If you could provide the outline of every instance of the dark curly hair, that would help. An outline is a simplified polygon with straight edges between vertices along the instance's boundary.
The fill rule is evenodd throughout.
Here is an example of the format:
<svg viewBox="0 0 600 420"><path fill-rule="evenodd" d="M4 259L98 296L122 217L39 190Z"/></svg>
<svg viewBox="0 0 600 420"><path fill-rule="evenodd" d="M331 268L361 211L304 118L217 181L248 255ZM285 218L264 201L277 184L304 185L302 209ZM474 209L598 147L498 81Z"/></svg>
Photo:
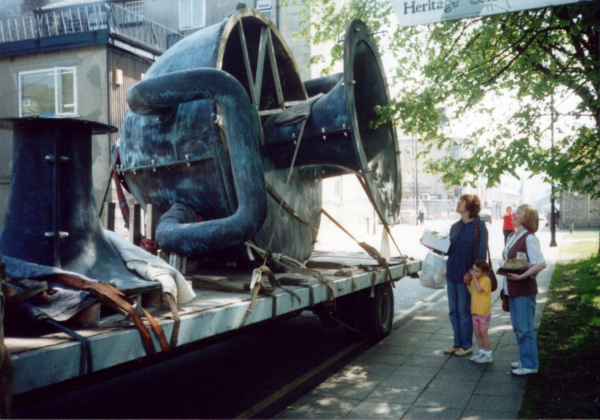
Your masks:
<svg viewBox="0 0 600 420"><path fill-rule="evenodd" d="M469 218L476 218L479 214L481 210L481 203L479 198L477 195L465 194L459 198L466 203L466 208L469 212Z"/></svg>

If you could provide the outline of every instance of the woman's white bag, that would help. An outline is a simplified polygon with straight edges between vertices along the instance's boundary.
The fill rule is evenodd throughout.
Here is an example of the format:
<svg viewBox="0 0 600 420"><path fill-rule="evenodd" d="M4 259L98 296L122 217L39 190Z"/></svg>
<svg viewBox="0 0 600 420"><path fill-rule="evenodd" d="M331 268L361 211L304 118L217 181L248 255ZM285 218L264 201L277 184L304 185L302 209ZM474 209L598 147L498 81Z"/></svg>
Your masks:
<svg viewBox="0 0 600 420"><path fill-rule="evenodd" d="M444 289L446 282L446 258L430 252L427 255L423 264L423 267L420 273L420 284L424 287L435 289Z"/></svg>

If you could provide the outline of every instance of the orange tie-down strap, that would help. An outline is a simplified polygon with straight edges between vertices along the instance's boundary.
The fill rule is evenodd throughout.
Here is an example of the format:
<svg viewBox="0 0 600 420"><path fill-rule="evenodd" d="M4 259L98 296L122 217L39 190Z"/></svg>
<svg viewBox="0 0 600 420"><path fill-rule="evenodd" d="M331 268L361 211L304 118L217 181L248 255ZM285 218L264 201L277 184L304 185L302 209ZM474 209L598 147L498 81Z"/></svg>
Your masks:
<svg viewBox="0 0 600 420"><path fill-rule="evenodd" d="M53 279L73 288L83 290L98 298L101 302L111 306L118 310L125 312L137 328L147 355L155 354L156 350L149 330L143 322L134 307L134 302L122 292L109 284L82 279L61 274L52 276ZM169 345L162 329L156 320L143 308L139 306L142 312L149 322L156 335L161 348L164 351L169 350Z"/></svg>

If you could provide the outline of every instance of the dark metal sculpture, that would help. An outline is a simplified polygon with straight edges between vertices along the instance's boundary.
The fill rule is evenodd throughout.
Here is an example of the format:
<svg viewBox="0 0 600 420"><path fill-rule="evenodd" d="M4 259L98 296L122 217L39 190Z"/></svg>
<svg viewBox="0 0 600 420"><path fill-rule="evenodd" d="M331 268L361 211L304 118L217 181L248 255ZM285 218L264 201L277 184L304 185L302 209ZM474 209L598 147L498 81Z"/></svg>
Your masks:
<svg viewBox="0 0 600 420"><path fill-rule="evenodd" d="M93 134L103 134L117 131L113 126L81 120L31 118L0 119L0 129L12 129L14 133L13 164L9 203L0 238L0 252L3 256L15 258L22 261L69 272L79 273L96 280L110 283L125 292L140 291L158 288L159 284L142 280L127 269L120 256L105 237L98 215L92 186L92 149L91 138Z"/></svg>
<svg viewBox="0 0 600 420"><path fill-rule="evenodd" d="M354 172L362 179L368 195L382 219L392 223L399 211L401 183L395 130L389 122L373 130L369 123L378 119L372 108L387 103L389 96L377 49L363 22L355 21L349 27L345 43L344 74L308 82L305 88L293 59L280 34L268 19L253 9L241 9L224 22L194 33L171 48L148 70L144 80L132 89L128 97L131 111L126 115L121 136L119 173L136 199L143 205L152 204L164 213L180 205L206 220L197 224L189 217L165 217L159 224L157 232L159 245L166 251L195 256L201 255L243 262L249 258L243 243L251 239L260 247L301 260L308 258L316 241L321 211L321 178ZM312 94L325 93L324 97L315 102L308 121L283 125L277 122L279 113L301 105L308 99L307 90ZM305 128L290 184L286 182L303 123ZM285 202L280 217L278 210L282 197Z"/></svg>

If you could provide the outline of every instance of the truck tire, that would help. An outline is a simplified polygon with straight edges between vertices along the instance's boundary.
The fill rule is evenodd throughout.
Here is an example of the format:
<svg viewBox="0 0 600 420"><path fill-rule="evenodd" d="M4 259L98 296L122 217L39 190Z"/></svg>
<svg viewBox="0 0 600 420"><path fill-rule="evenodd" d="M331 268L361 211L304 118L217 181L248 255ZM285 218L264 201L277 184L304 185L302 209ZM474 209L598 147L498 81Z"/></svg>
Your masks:
<svg viewBox="0 0 600 420"><path fill-rule="evenodd" d="M365 334L374 341L379 341L389 335L392 329L394 309L394 297L392 287L390 283L386 282L375 287L375 295L372 299L369 294L365 294L363 298L362 329Z"/></svg>

